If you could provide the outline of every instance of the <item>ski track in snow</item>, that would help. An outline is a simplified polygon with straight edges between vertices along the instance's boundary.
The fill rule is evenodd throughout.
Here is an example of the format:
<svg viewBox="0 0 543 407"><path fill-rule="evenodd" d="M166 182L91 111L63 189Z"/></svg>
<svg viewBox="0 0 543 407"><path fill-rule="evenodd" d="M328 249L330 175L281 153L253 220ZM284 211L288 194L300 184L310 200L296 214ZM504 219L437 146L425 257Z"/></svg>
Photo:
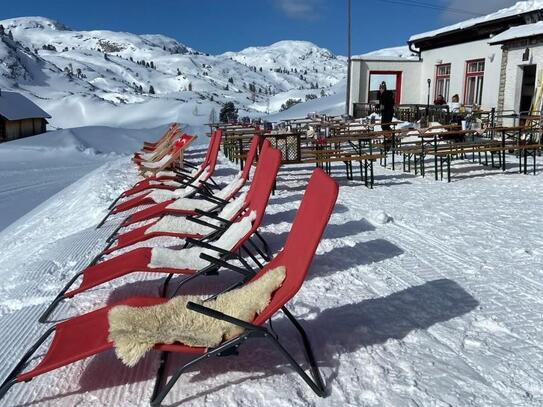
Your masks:
<svg viewBox="0 0 543 407"><path fill-rule="evenodd" d="M435 182L430 171L425 179L376 166L377 186L371 191L356 181L346 182L340 167L334 169L341 186L338 202L305 284L289 306L310 335L330 393L326 399L317 398L276 353L263 341L255 341L252 347L240 348L240 356L215 359L192 368L174 387L163 405L203 406L538 406L543 404L543 355L540 331L543 327L542 222L543 191L539 187L541 177L474 169L471 164L455 163L453 183ZM137 179L127 158L111 161L69 186L0 233L0 275L3 281L0 290L0 381L47 325L38 325L37 318L65 282L98 253L120 217L112 218L100 231L94 228L116 195ZM14 386L4 401L6 406L147 406L158 361L156 353L151 353L133 369L125 368L110 351L41 376L27 384ZM301 166L281 169L277 194L271 198L261 231L275 251L282 248L312 168ZM163 275L138 273L93 289L62 304L51 318L58 319L82 313L135 294L158 295ZM298 359L303 358L295 335L284 319L277 317L273 327ZM192 291L211 292L224 284L221 275L194 284ZM222 159L217 179L225 183L238 168ZM170 370L186 359L176 355L169 360Z"/></svg>

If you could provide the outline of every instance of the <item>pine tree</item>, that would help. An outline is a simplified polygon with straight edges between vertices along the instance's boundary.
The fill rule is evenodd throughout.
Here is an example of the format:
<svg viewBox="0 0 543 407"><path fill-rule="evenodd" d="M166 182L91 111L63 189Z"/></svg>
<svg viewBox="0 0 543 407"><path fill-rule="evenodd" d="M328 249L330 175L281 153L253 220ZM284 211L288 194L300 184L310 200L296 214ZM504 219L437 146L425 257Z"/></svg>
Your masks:
<svg viewBox="0 0 543 407"><path fill-rule="evenodd" d="M188 87L188 91L192 92L193 88L192 84L193 83L189 82Z"/></svg>
<svg viewBox="0 0 543 407"><path fill-rule="evenodd" d="M155 94L155 91L153 86L151 85L149 89L149 94Z"/></svg>
<svg viewBox="0 0 543 407"><path fill-rule="evenodd" d="M219 117L220 122L225 123L232 122L236 122L238 117L238 110L235 106L233 102L228 102L223 105L220 112Z"/></svg>
<svg viewBox="0 0 543 407"><path fill-rule="evenodd" d="M210 112L209 115L209 119L208 117L209 123L215 123L217 118L216 117L216 111L214 107L213 107Z"/></svg>

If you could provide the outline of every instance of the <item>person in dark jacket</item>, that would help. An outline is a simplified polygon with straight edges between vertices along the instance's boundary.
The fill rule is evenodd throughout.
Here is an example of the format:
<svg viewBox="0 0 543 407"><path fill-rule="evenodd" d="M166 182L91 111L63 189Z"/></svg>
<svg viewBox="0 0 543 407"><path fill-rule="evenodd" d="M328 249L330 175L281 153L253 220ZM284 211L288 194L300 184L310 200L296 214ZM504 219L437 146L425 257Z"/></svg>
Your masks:
<svg viewBox="0 0 543 407"><path fill-rule="evenodd" d="M392 122L394 111L394 98L393 93L386 88L386 84L384 81L380 84L379 91L379 107L381 114L381 123L388 123ZM382 126L382 130L387 131L391 130L390 124L386 124Z"/></svg>
<svg viewBox="0 0 543 407"><path fill-rule="evenodd" d="M394 111L394 97L393 93L386 88L386 84L384 81L380 84L379 91L379 106L381 114L381 123L388 123L386 124L382 124L381 127L383 131L390 131L391 129L390 123L392 122ZM392 146L392 139L385 136L384 143L385 151L388 152Z"/></svg>

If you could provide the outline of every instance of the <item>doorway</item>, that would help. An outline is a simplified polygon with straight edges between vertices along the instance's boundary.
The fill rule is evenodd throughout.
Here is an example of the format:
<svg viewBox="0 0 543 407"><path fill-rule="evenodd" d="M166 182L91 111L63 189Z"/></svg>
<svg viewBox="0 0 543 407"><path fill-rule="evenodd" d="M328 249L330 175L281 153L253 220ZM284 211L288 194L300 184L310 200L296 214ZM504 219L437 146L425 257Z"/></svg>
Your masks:
<svg viewBox="0 0 543 407"><path fill-rule="evenodd" d="M386 82L387 89L393 93L395 104L399 104L401 99L402 71L370 71L369 75L368 98L368 103L377 103L379 98L379 86L382 82Z"/></svg>
<svg viewBox="0 0 543 407"><path fill-rule="evenodd" d="M535 91L536 73L536 65L527 65L522 68L522 80L520 102L519 111L520 115L529 113L530 111Z"/></svg>

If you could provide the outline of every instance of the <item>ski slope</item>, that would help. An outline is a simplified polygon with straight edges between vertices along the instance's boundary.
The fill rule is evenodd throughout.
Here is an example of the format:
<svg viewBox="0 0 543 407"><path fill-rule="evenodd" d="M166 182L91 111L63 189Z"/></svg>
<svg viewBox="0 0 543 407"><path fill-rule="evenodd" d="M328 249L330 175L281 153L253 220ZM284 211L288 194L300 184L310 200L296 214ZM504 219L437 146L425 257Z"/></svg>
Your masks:
<svg viewBox="0 0 543 407"><path fill-rule="evenodd" d="M457 161L453 167L453 183L435 182L431 172L424 178L376 166L376 188L370 191L358 181L346 182L342 168L337 166L334 175L341 185L339 199L304 286L289 305L311 336L329 393L325 399L318 398L264 342L240 349L240 356L211 360L188 371L175 386L163 405L204 406L467 406L539 406L543 404L542 342L543 316L543 257L541 176L517 175L513 161L505 173ZM0 382L30 345L49 326L36 324L37 317L71 276L87 264L103 248L105 238L117 224L114 218L98 231L94 228L115 196L136 180L136 173L127 156L143 138L158 137L162 129L143 131L122 131L120 137L103 137L90 142L83 129L37 136L1 147L53 157L58 168L69 165L75 154L88 155L92 169L82 178L54 194L0 233ZM125 368L110 351L15 386L1 403L6 406L147 406L159 357L153 352L133 369ZM275 252L283 246L312 168L298 165L282 169L261 230ZM91 290L61 305L54 319L67 318L133 295L158 295L163 276L136 274ZM232 280L227 272L219 277L208 277L190 287L192 293L210 293ZM295 337L284 319L278 318L273 324L281 339L301 358ZM216 180L225 183L238 169L222 157ZM30 187L38 171L17 175ZM183 357L170 358L170 369L184 361ZM202 145L197 145L195 159L202 156ZM58 152L64 147L73 152L65 156ZM9 168L1 167L2 180Z"/></svg>

